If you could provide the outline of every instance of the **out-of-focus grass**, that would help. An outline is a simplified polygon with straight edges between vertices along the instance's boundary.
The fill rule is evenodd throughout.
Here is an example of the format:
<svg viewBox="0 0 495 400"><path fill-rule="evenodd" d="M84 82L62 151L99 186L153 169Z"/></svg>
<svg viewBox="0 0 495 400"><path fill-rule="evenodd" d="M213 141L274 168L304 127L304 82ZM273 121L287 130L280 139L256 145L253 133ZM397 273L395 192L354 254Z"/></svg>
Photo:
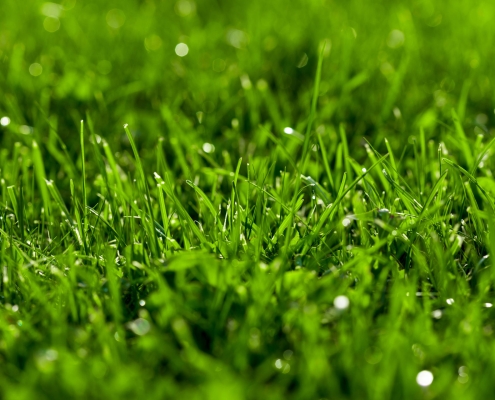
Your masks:
<svg viewBox="0 0 495 400"><path fill-rule="evenodd" d="M131 1L107 2L67 0L61 3L3 0L0 21L0 398L156 398L239 399L428 398L475 399L492 397L495 347L493 343L495 184L492 174L493 75L492 70L495 4L460 1L369 2L293 1Z"/></svg>

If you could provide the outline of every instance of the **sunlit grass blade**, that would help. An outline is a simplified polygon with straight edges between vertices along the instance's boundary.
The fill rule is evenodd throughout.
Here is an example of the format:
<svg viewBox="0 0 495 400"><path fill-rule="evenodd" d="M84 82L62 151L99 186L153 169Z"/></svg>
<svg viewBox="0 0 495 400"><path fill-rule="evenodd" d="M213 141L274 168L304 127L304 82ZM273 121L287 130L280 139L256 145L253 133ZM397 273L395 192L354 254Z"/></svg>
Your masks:
<svg viewBox="0 0 495 400"><path fill-rule="evenodd" d="M134 155L136 163L137 171L139 175L141 186L144 193L142 196L148 209L148 213L151 223L147 225L146 221L142 221L148 226L148 231L150 235L151 242L151 246L155 254L158 255L158 240L156 232L154 227L155 223L153 212L153 208L151 202L151 197L146 177L141 161L139 154L132 135L129 129L127 123L124 127L127 137L131 145Z"/></svg>
<svg viewBox="0 0 495 400"><path fill-rule="evenodd" d="M43 207L44 211L47 216L48 220L51 221L51 203L48 191L46 184L46 177L42 154L36 141L32 141L32 150L33 162L35 169L35 175L43 203Z"/></svg>

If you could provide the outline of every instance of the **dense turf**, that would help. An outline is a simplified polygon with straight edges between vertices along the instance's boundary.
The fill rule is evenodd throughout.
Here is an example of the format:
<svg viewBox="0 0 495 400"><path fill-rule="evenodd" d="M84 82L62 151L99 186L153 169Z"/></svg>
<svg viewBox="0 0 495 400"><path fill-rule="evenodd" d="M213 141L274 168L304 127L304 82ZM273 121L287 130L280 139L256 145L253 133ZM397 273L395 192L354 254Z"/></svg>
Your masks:
<svg viewBox="0 0 495 400"><path fill-rule="evenodd" d="M341 399L491 399L495 369L494 315L495 255L495 180L492 174L494 92L493 51L495 4L454 1L379 2L312 0L84 1L64 0L61 5L36 1L3 0L0 18L0 278L0 399L38 398Z"/></svg>

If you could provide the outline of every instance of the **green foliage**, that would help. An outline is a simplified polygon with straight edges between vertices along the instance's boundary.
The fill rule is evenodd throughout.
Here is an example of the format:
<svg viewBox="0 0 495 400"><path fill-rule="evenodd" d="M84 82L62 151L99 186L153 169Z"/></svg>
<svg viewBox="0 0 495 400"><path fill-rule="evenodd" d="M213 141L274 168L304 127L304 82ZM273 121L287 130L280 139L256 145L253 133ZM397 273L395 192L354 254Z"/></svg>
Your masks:
<svg viewBox="0 0 495 400"><path fill-rule="evenodd" d="M493 333L495 266L495 181L493 177L493 48L495 4L460 1L336 2L328 0L270 1L180 0L176 2L127 0L110 2L65 0L59 3L3 0L0 21L0 265L0 397L7 399L37 398L346 399L491 399L495 369Z"/></svg>

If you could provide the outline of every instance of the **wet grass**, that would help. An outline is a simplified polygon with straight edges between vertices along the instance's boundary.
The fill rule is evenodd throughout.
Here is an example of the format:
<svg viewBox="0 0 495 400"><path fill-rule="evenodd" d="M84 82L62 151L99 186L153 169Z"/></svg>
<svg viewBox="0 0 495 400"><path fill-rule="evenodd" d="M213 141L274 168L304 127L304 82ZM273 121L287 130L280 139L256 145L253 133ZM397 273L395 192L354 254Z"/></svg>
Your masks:
<svg viewBox="0 0 495 400"><path fill-rule="evenodd" d="M359 0L340 5L325 1L263 2L186 1L174 3L127 1L106 5L96 1L52 3L28 1L21 10L15 1L6 0L0 22L0 175L0 397L8 399L37 398L346 399L475 399L492 397L495 347L493 336L495 265L495 180L493 176L493 78L490 63L494 28L489 24L495 5L458 1L455 5L442 1L368 5Z"/></svg>

